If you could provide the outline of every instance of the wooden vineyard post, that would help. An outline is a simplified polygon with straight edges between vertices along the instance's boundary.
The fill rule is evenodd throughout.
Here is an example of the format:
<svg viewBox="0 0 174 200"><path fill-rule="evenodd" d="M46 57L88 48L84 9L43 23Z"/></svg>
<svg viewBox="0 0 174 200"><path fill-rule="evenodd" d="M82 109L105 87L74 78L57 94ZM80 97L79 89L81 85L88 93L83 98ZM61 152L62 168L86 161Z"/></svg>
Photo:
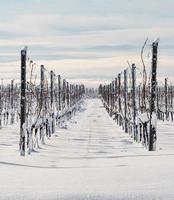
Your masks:
<svg viewBox="0 0 174 200"><path fill-rule="evenodd" d="M79 87L80 86L76 85L76 103L78 103L79 99Z"/></svg>
<svg viewBox="0 0 174 200"><path fill-rule="evenodd" d="M67 107L67 111L68 115L67 113L67 119L70 119L70 117L71 119L69 110L70 106L70 97L69 90L70 92L69 86L70 86L68 82L65 84L67 84L66 88L66 92L67 96L66 94Z"/></svg>
<svg viewBox="0 0 174 200"><path fill-rule="evenodd" d="M67 101L67 105L68 109L70 105L70 92L69 94L70 91L69 86L70 86L68 82L67 81L66 93L67 93L66 97Z"/></svg>
<svg viewBox="0 0 174 200"><path fill-rule="evenodd" d="M124 70L124 129L127 134L128 132L128 127L127 112L127 70Z"/></svg>
<svg viewBox="0 0 174 200"><path fill-rule="evenodd" d="M51 81L50 90L51 104L51 117L52 125L51 123L52 130L51 128L52 135L55 131L55 120L54 105L54 73L52 70L50 73L50 77Z"/></svg>
<svg viewBox="0 0 174 200"><path fill-rule="evenodd" d="M25 130L26 132L25 128L26 114L26 61L27 53L26 49L25 49L21 51L21 96L20 109L21 107L20 116L20 142L19 146L20 150L20 154L21 156L25 156Z"/></svg>
<svg viewBox="0 0 174 200"><path fill-rule="evenodd" d="M45 66L41 65L41 79L40 87L41 89L40 98L41 106L40 104L41 108L43 106L43 102L44 90L44 67Z"/></svg>
<svg viewBox="0 0 174 200"><path fill-rule="evenodd" d="M73 85L74 95L74 101L73 99L74 105L76 104L77 94L76 85Z"/></svg>
<svg viewBox="0 0 174 200"><path fill-rule="evenodd" d="M153 151L156 150L156 126L155 122L156 118L155 116L156 116L155 102L156 96L156 87L157 83L156 79L157 67L157 60L158 46L158 42L154 42L152 45L152 69L151 86L151 93L150 110L150 126L149 143L149 151Z"/></svg>
<svg viewBox="0 0 174 200"><path fill-rule="evenodd" d="M107 110L109 114L109 104L110 100L109 89L109 83L106 87L107 97Z"/></svg>
<svg viewBox="0 0 174 200"><path fill-rule="evenodd" d="M14 112L14 80L11 80L11 84L10 93L11 95L10 96L11 110L11 124L15 123L14 122L15 113Z"/></svg>
<svg viewBox="0 0 174 200"><path fill-rule="evenodd" d="M67 80L63 79L63 91L61 92L63 92L62 96L63 94L62 103L62 111L64 112L66 108L66 81Z"/></svg>
<svg viewBox="0 0 174 200"><path fill-rule="evenodd" d="M61 80L61 76L59 75L57 76L58 86L58 124L60 128L61 124L61 118L62 112L61 114L62 106L62 91Z"/></svg>
<svg viewBox="0 0 174 200"><path fill-rule="evenodd" d="M71 103L72 101L72 107L74 105L75 93L75 87L76 86L72 85L72 98Z"/></svg>
<svg viewBox="0 0 174 200"><path fill-rule="evenodd" d="M168 87L167 78L165 78L165 111L166 121L168 118Z"/></svg>
<svg viewBox="0 0 174 200"><path fill-rule="evenodd" d="M115 122L116 120L117 116L117 112L118 98L117 100L118 95L118 91L117 78L115 78L115 106L114 104L115 110Z"/></svg>
<svg viewBox="0 0 174 200"><path fill-rule="evenodd" d="M171 97L170 101L171 115L172 123L173 121L173 87L172 84L170 88L171 88L170 95L170 99Z"/></svg>
<svg viewBox="0 0 174 200"><path fill-rule="evenodd" d="M81 85L79 85L79 99L81 99Z"/></svg>
<svg viewBox="0 0 174 200"><path fill-rule="evenodd" d="M136 68L135 64L132 64L132 99L133 115L133 134L134 140L137 140L136 127L136 105L137 107L136 102Z"/></svg>
<svg viewBox="0 0 174 200"><path fill-rule="evenodd" d="M74 95L73 99L73 103L75 106L77 96L76 91L76 85L73 85L73 97Z"/></svg>
<svg viewBox="0 0 174 200"><path fill-rule="evenodd" d="M74 85L70 84L70 108L71 106L70 119L72 117L73 111L73 86Z"/></svg>
<svg viewBox="0 0 174 200"><path fill-rule="evenodd" d="M62 76L58 75L58 101L59 107L59 111L61 111L61 77Z"/></svg>
<svg viewBox="0 0 174 200"><path fill-rule="evenodd" d="M2 126L2 116L3 102L3 97L2 93L3 95L2 90L2 85L0 85L0 130Z"/></svg>
<svg viewBox="0 0 174 200"><path fill-rule="evenodd" d="M109 114L112 118L112 83L110 83L109 86Z"/></svg>
<svg viewBox="0 0 174 200"><path fill-rule="evenodd" d="M100 84L98 90L98 95L101 95L102 97L103 92L103 88L102 84Z"/></svg>
<svg viewBox="0 0 174 200"><path fill-rule="evenodd" d="M112 110L113 114L112 112L113 115L115 111L115 106L114 108L115 104L115 79L112 83Z"/></svg>
<svg viewBox="0 0 174 200"><path fill-rule="evenodd" d="M107 110L109 114L109 104L110 100L109 89L109 83L107 86Z"/></svg>
<svg viewBox="0 0 174 200"><path fill-rule="evenodd" d="M122 122L121 117L121 75L119 72L118 77L118 110L119 114L118 116L119 118L118 117L119 126L121 126L121 120Z"/></svg>
<svg viewBox="0 0 174 200"><path fill-rule="evenodd" d="M70 107L72 107L72 84L71 83L69 89L70 89L69 94L70 98L69 96L70 103Z"/></svg>
<svg viewBox="0 0 174 200"><path fill-rule="evenodd" d="M106 86L104 84L103 89L103 94L104 106L106 109Z"/></svg>
<svg viewBox="0 0 174 200"><path fill-rule="evenodd" d="M41 70L40 72L41 76L40 77L40 110L41 114L42 124L40 128L40 135L42 144L44 144L44 129L43 131L44 127L43 129L44 119L44 82L45 82L44 78L44 74L45 70L43 65L41 65L40 70Z"/></svg>
<svg viewBox="0 0 174 200"><path fill-rule="evenodd" d="M173 109L173 86L171 86L171 106Z"/></svg>
<svg viewBox="0 0 174 200"><path fill-rule="evenodd" d="M160 119L159 112L159 92L158 81L157 83L156 88L157 94L157 98L156 96L157 100L157 115L158 119Z"/></svg>

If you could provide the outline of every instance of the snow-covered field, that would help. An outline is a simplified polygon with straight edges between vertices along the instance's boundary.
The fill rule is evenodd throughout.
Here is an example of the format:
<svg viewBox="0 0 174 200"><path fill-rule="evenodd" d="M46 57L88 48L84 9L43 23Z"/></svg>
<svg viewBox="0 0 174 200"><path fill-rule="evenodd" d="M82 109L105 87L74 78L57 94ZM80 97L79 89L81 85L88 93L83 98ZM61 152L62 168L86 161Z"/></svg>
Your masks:
<svg viewBox="0 0 174 200"><path fill-rule="evenodd" d="M156 152L149 152L140 145L133 142L114 122L108 115L102 105L102 102L98 99L90 99L85 101L84 108L81 112L78 112L74 118L67 123L67 129L58 129L51 139L46 141L46 145L43 145L38 151L29 156L24 157L20 157L18 152L19 134L19 129L17 125L6 127L0 130L0 200L69 200L135 200L174 200L174 125L169 122L158 122L158 140Z"/></svg>

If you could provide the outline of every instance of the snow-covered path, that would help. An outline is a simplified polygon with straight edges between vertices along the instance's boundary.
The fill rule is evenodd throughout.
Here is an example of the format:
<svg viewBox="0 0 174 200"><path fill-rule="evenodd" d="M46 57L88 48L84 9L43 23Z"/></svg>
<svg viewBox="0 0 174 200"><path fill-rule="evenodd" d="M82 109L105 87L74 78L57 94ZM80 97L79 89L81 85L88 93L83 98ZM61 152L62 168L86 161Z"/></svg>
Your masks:
<svg viewBox="0 0 174 200"><path fill-rule="evenodd" d="M30 156L22 157L18 156L18 129L14 126L3 128L0 132L1 137L0 142L0 199L4 200L9 199L27 200L32 199L39 200L37 199L53 200L57 199L86 200L98 200L123 199L127 200L132 199L154 199L167 199L174 200L174 132L173 134L174 126L169 123L159 123L158 145L157 152L149 152L133 142L110 118L103 107L100 99L90 99L85 102L84 109L75 116L71 121L67 123L67 129L59 129L51 139L35 153Z"/></svg>

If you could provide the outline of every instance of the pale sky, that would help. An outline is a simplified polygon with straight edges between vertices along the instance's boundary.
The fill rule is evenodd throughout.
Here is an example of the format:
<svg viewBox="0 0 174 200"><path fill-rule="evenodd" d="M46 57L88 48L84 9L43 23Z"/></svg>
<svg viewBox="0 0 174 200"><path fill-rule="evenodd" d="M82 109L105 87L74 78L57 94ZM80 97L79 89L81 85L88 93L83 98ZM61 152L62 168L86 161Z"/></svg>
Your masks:
<svg viewBox="0 0 174 200"><path fill-rule="evenodd" d="M150 68L150 58L147 56L151 50L149 44L157 38L160 38L159 50L158 77L173 77L174 73L174 0L90 0L0 0L0 78L9 79L19 79L20 75L20 51L24 46L28 46L28 56L32 58L38 65L43 64L49 69L53 69L55 73L60 74L71 80L77 80L85 83L90 86L95 86L100 82L114 78L120 71L127 67L127 60L136 64L141 72L142 66L140 59L140 54L141 48L146 38L150 39L144 55L147 64L147 68Z"/></svg>

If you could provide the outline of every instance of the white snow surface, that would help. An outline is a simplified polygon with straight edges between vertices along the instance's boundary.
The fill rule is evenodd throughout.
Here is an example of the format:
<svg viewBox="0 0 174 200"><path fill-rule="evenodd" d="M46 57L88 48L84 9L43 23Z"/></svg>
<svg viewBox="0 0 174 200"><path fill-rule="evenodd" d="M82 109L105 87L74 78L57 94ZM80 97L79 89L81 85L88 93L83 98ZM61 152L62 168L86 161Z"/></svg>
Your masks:
<svg viewBox="0 0 174 200"><path fill-rule="evenodd" d="M57 129L57 131L50 140L46 139L46 144L41 146L39 151L25 157L20 157L18 152L19 134L19 125L5 127L0 130L0 200L97 200L174 200L174 125L169 122L158 122L158 134L157 151L153 152L149 152L140 145L133 142L129 135L124 133L109 116L103 107L102 102L98 99L87 99L84 104L81 112L77 112L75 117L67 123L67 129Z"/></svg>

